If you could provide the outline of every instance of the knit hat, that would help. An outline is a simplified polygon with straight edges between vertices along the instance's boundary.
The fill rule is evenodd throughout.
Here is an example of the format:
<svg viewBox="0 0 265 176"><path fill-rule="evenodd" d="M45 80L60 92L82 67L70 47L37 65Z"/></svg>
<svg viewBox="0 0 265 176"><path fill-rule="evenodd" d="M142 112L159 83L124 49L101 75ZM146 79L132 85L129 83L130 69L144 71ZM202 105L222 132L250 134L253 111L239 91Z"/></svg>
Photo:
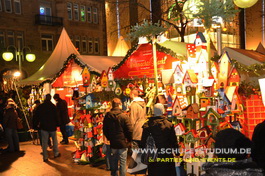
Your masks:
<svg viewBox="0 0 265 176"><path fill-rule="evenodd" d="M7 101L7 105L6 108L16 107L17 106L13 99L11 98L10 97Z"/></svg>
<svg viewBox="0 0 265 176"><path fill-rule="evenodd" d="M215 149L224 150L230 152L226 152L216 153L216 155L220 158L235 158L238 160L246 159L248 153L240 153L242 154L236 153L231 152L235 150L239 151L242 149L244 149L244 151L251 148L251 141L243 134L239 131L232 128L228 128L218 132L216 136L215 143ZM215 150L216 152L218 151L216 150Z"/></svg>
<svg viewBox="0 0 265 176"><path fill-rule="evenodd" d="M159 103L158 103L154 105L154 116L161 116L165 113L164 106L163 104Z"/></svg>

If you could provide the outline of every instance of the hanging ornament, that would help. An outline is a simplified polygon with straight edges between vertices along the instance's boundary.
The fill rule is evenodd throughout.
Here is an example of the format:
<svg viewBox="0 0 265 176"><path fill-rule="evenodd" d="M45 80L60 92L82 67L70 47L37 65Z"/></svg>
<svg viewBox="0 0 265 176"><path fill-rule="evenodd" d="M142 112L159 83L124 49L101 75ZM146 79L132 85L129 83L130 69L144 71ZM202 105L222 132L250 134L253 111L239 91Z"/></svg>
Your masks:
<svg viewBox="0 0 265 176"><path fill-rule="evenodd" d="M96 75L92 75L91 84L91 90L94 91L95 91L95 90L97 86L97 76Z"/></svg>
<svg viewBox="0 0 265 176"><path fill-rule="evenodd" d="M108 78L105 70L103 70L103 71L100 78L101 82L101 87L104 88L108 87Z"/></svg>
<svg viewBox="0 0 265 176"><path fill-rule="evenodd" d="M124 95L129 96L130 96L131 89L128 87L124 90Z"/></svg>
<svg viewBox="0 0 265 176"><path fill-rule="evenodd" d="M241 8L248 8L252 6L257 3L258 0L234 0L235 5Z"/></svg>
<svg viewBox="0 0 265 176"><path fill-rule="evenodd" d="M82 72L83 86L84 87L88 87L90 83L90 73L87 67L85 67Z"/></svg>
<svg viewBox="0 0 265 176"><path fill-rule="evenodd" d="M115 90L114 91L117 96L120 96L122 93L122 91L119 84L117 84Z"/></svg>
<svg viewBox="0 0 265 176"><path fill-rule="evenodd" d="M114 79L113 70L111 68L111 66L107 72L108 80L108 86L110 89L111 91L113 87L114 89L115 83Z"/></svg>

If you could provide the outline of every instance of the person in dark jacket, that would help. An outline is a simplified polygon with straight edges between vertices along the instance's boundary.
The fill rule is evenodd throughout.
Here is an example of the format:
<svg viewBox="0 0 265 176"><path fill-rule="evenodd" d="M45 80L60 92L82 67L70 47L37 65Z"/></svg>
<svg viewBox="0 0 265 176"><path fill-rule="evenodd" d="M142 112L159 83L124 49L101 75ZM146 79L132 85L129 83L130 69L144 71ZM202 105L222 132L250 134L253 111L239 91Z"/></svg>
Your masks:
<svg viewBox="0 0 265 176"><path fill-rule="evenodd" d="M251 156L256 163L265 171L265 121L261 122L262 123L257 124L255 128L252 136L252 140L253 144Z"/></svg>
<svg viewBox="0 0 265 176"><path fill-rule="evenodd" d="M58 119L56 107L51 101L51 95L49 94L48 93L45 97L44 103L41 104L37 107L36 112L37 122L41 131L42 140L43 160L45 162L49 161L48 160L48 152L47 154L48 140L49 136L51 136L52 137L53 145L54 158L59 157L60 155L58 148L58 144L56 132L58 121Z"/></svg>
<svg viewBox="0 0 265 176"><path fill-rule="evenodd" d="M118 172L118 162L120 159L120 168L119 170L120 176L125 176L126 174L126 166L127 152L129 145L132 140L132 127L129 121L129 120L128 116L124 113L121 111L122 105L121 100L115 97L112 101L112 107L111 111L106 114L103 123L103 132L106 137L110 142L111 153L110 160L110 166L111 174L112 176L116 176L118 175L117 170Z"/></svg>
<svg viewBox="0 0 265 176"><path fill-rule="evenodd" d="M175 154L177 155L178 144L177 139L174 128L174 125L166 119L163 115L164 109L164 105L160 103L154 105L154 116L149 118L149 119L143 126L143 132L141 140L141 148L145 148L147 139L150 134L151 134L154 139L157 150L158 148L158 153L157 158L164 159L164 162L157 162L157 160L149 163L148 166L148 175L153 176L160 176L165 175L176 176L176 171L174 159L173 159ZM164 150L169 148L168 152L162 152L162 148ZM165 160L168 158L169 162ZM173 149L175 150L170 150Z"/></svg>
<svg viewBox="0 0 265 176"><path fill-rule="evenodd" d="M6 141L7 139L8 146L6 151L10 152L19 151L20 149L19 144L19 140L17 132L17 119L19 118L18 113L16 110L16 105L14 102L10 101L9 101L5 109L4 108L3 121L3 125L6 136Z"/></svg>
<svg viewBox="0 0 265 176"><path fill-rule="evenodd" d="M66 123L67 125L70 121L69 117L68 112L67 102L64 100L60 98L59 94L55 94L53 97L56 102L56 106L59 117L59 120L60 130L63 137L63 140L59 143L64 144L68 144L69 142L68 137L66 131Z"/></svg>
<svg viewBox="0 0 265 176"><path fill-rule="evenodd" d="M240 131L230 128L219 131L216 135L215 142L215 155L219 158L223 160L219 162L209 162L202 165L202 169L206 172L203 176L237 176L241 175L252 176L263 176L264 174L262 169L258 167L256 163L251 161L251 158L248 157L251 151L251 147L252 143L249 138L243 135ZM235 160L234 162L229 161L231 158Z"/></svg>
<svg viewBox="0 0 265 176"><path fill-rule="evenodd" d="M36 117L36 111L38 107L41 103L40 100L36 100L35 99L34 104L32 111L32 123L33 129L38 131L39 138L40 142L41 147L42 145L42 140L41 131L39 127L37 115ZM52 148L52 146L50 136L48 139L48 145L51 150Z"/></svg>

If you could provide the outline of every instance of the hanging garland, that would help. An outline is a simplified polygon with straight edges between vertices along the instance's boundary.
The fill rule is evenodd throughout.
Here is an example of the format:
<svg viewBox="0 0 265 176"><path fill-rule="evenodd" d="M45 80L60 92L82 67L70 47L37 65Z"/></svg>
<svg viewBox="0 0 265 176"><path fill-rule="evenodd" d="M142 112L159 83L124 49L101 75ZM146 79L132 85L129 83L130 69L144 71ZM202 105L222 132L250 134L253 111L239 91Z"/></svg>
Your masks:
<svg viewBox="0 0 265 176"><path fill-rule="evenodd" d="M240 71L244 72L251 73L255 74L256 76L260 76L260 73L258 72L265 71L265 63L259 64L255 63L257 64L247 65L243 64L234 59L232 59L230 58L232 65L234 65L237 70ZM220 58L220 56L216 56L218 55L215 56L210 59L215 62L219 62L218 61Z"/></svg>
<svg viewBox="0 0 265 176"><path fill-rule="evenodd" d="M129 49L126 55L121 62L117 64L112 67L113 71L114 71L121 67L125 62L132 54L133 52L137 50L138 46L138 44L136 44L130 49Z"/></svg>
<svg viewBox="0 0 265 176"><path fill-rule="evenodd" d="M78 59L76 55L72 54L71 54L64 63L61 69L60 70L53 78L49 79L46 80L39 84L41 85L38 86L42 86L46 83L51 83L57 79L57 78L61 76L70 64L72 61L76 63L78 65L79 65L83 70L86 65L87 67L87 65L81 62L80 59ZM91 71L91 68L88 67L89 70L91 74L96 74L94 75L100 76L100 73L99 73L95 71Z"/></svg>
<svg viewBox="0 0 265 176"><path fill-rule="evenodd" d="M185 56L180 55L174 52L170 49L162 46L158 44L156 44L157 50L157 51L162 52L175 58L177 58L181 60L181 61L186 60ZM118 64L117 64L112 67L113 71L114 71L121 67L125 62L132 54L133 52L137 50L140 45L139 44L135 44L131 49L129 49L126 55L122 61ZM150 41L149 43L151 43Z"/></svg>
<svg viewBox="0 0 265 176"><path fill-rule="evenodd" d="M265 70L265 63L259 64L253 64L248 66L244 64L238 62L238 61L231 59L232 64L235 65L235 66L238 70L243 71L249 73L253 73L258 76L260 76L260 73L257 73L263 71Z"/></svg>
<svg viewBox="0 0 265 176"><path fill-rule="evenodd" d="M173 57L178 59L182 61L185 60L187 60L185 56L178 54L174 52L170 49L162 46L158 44L156 44L157 50L157 51L162 52Z"/></svg>
<svg viewBox="0 0 265 176"><path fill-rule="evenodd" d="M260 89L259 85L254 84L256 83L250 82L242 81L239 86L238 92L240 95L245 97L248 98L252 95L260 95Z"/></svg>

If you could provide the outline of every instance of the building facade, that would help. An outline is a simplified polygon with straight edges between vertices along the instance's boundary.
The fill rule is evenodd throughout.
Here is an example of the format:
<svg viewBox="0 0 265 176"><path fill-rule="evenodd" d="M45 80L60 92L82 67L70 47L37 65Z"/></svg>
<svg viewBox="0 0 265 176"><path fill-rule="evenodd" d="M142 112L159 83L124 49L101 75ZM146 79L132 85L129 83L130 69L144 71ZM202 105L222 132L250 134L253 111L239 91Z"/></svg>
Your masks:
<svg viewBox="0 0 265 176"><path fill-rule="evenodd" d="M13 60L9 62L3 60L2 53L8 50L14 52L14 50L21 51L23 56L30 51L36 55L36 59L34 62L30 63L25 60L22 61L22 69L25 78L38 70L50 56L58 40L63 27L65 28L73 43L80 53L86 55L107 55L106 28L105 5L104 0L81 0L77 1L71 0L6 0L0 0L0 52L1 56L0 63L0 72L3 72L8 69L17 69L18 65L17 61Z"/></svg>
<svg viewBox="0 0 265 176"><path fill-rule="evenodd" d="M167 20L169 7L177 1L173 0L133 0L129 1L117 0L106 0L106 15L108 20L107 23L108 49L108 55L112 54L120 35L126 38L126 34L130 32L130 27L142 22L144 19L156 21L159 14L163 19ZM217 32L217 29L212 29L211 34L211 39L216 48L218 48L217 43L221 40L217 37L221 35L222 48L227 47L246 49L256 49L260 42L265 46L265 5L264 0L259 0L254 6L244 9L240 9L241 12L234 17L232 21L226 21L222 27L221 34ZM189 23L185 31L185 43L191 43L195 40L196 32L204 32L203 26L195 25L196 21ZM180 42L180 38L178 32L172 26L168 30L167 37ZM172 23L176 23L176 21L171 21ZM155 12L152 15L151 11Z"/></svg>

